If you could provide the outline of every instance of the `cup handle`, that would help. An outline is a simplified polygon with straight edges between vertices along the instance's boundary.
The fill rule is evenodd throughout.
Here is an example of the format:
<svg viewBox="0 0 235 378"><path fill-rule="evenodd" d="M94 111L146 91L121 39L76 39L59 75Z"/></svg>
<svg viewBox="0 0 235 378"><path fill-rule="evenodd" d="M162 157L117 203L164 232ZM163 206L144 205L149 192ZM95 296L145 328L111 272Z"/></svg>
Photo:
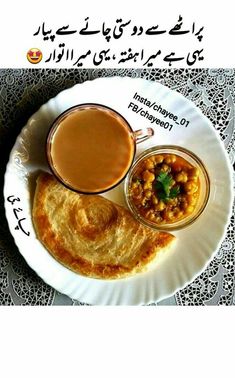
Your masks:
<svg viewBox="0 0 235 378"><path fill-rule="evenodd" d="M145 129L140 129L133 132L133 136L135 140L136 143L138 144L148 139L154 135L154 130L151 128L147 128Z"/></svg>

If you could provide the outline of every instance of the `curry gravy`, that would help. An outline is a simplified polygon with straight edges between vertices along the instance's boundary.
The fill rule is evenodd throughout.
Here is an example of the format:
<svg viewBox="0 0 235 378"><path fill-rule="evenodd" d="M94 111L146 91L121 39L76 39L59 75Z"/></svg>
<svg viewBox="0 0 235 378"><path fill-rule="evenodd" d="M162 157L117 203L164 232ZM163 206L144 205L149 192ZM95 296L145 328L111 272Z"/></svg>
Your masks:
<svg viewBox="0 0 235 378"><path fill-rule="evenodd" d="M110 110L96 107L89 106L82 109L75 109L63 119L60 122L52 138L50 151L53 168L65 184L78 191L92 193L104 191L118 183L126 174L132 162L135 150L135 146L131 131L122 118Z"/></svg>

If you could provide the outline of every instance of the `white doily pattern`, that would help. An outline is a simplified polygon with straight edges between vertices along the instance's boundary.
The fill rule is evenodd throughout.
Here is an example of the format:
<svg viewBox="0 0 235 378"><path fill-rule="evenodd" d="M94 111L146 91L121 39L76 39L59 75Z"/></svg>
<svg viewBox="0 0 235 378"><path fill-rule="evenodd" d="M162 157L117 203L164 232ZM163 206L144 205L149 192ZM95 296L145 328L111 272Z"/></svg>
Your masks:
<svg viewBox="0 0 235 378"><path fill-rule="evenodd" d="M64 89L85 81L106 76L121 76L140 77L148 80L157 81L179 92L194 102L211 121L221 138L229 155L230 161L234 166L235 158L235 69L167 69L137 70L133 69L67 70L5 69L0 71L0 146L1 156L0 167L1 171L0 180L3 188L3 178L10 151L20 130L26 123L29 117L44 103ZM7 305L85 305L79 301L75 301L57 292L42 281L28 266L18 251L9 232L3 206L3 196L1 193L0 202L0 214L1 218L0 231L0 304ZM164 300L161 304L196 305L235 305L235 233L234 216L232 216L225 239L215 257L201 275L196 278L192 283L175 294L175 296Z"/></svg>

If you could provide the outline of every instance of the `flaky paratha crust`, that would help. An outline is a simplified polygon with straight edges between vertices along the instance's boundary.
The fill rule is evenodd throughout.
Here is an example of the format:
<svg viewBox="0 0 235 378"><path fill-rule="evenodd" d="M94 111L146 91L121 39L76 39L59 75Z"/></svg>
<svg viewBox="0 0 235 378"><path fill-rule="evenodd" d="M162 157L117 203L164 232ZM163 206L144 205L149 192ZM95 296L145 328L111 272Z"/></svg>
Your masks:
<svg viewBox="0 0 235 378"><path fill-rule="evenodd" d="M36 233L38 238L55 259L66 267L75 272L92 278L113 279L119 278L145 271L148 267L158 256L159 252L168 249L174 240L174 236L168 233L155 231L141 225L128 210L98 195L80 195L66 188L51 175L47 173L42 173L38 176L33 206L33 220Z"/></svg>

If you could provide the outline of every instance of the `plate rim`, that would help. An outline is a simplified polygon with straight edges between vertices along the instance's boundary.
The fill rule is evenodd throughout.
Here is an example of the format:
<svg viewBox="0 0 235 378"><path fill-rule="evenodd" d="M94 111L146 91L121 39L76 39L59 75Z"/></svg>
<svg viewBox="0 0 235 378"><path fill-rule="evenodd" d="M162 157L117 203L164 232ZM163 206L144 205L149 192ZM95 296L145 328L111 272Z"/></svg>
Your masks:
<svg viewBox="0 0 235 378"><path fill-rule="evenodd" d="M151 303L154 301L158 302L165 298L173 295L180 290L181 290L190 283L198 276L202 273L214 257L218 250L226 234L227 228L232 214L233 192L232 173L232 169L228 154L211 121L202 113L201 109L197 107L195 103L178 92L161 83L143 78L113 76L111 77L103 77L92 80L87 80L81 83L77 83L71 87L63 90L43 104L29 118L26 123L20 131L10 152L4 176L3 192L4 198L4 202L5 216L7 220L10 232L14 240L18 250L26 262L42 280L56 290L65 294L74 299L81 300L76 297L72 297L71 293L66 292L66 289L62 291L61 288L54 284L53 285L46 279L41 276L35 268L35 267L30 264L20 249L17 242L16 234L11 232L11 228L7 214L6 197L6 178L11 162L12 157L17 144L22 134L27 128L30 121L42 112L42 108L47 106L51 101L55 101L58 97L64 95L65 92L69 92L75 87L83 85L92 85L93 81L110 80L115 80L113 79L121 80L126 79L137 80L155 84L164 87L165 90L175 93L195 109L200 117L203 117L207 124L213 131L215 137L219 143L224 156L229 173L230 183L229 187L230 201L228 206L230 211L227 214L227 219L223 226L223 231L215 249L201 269L196 272L191 278L175 289L170 291L167 295L163 294L154 299L147 302L139 300L134 303L130 303L130 305L143 305ZM92 303L95 305L99 305L99 303Z"/></svg>

